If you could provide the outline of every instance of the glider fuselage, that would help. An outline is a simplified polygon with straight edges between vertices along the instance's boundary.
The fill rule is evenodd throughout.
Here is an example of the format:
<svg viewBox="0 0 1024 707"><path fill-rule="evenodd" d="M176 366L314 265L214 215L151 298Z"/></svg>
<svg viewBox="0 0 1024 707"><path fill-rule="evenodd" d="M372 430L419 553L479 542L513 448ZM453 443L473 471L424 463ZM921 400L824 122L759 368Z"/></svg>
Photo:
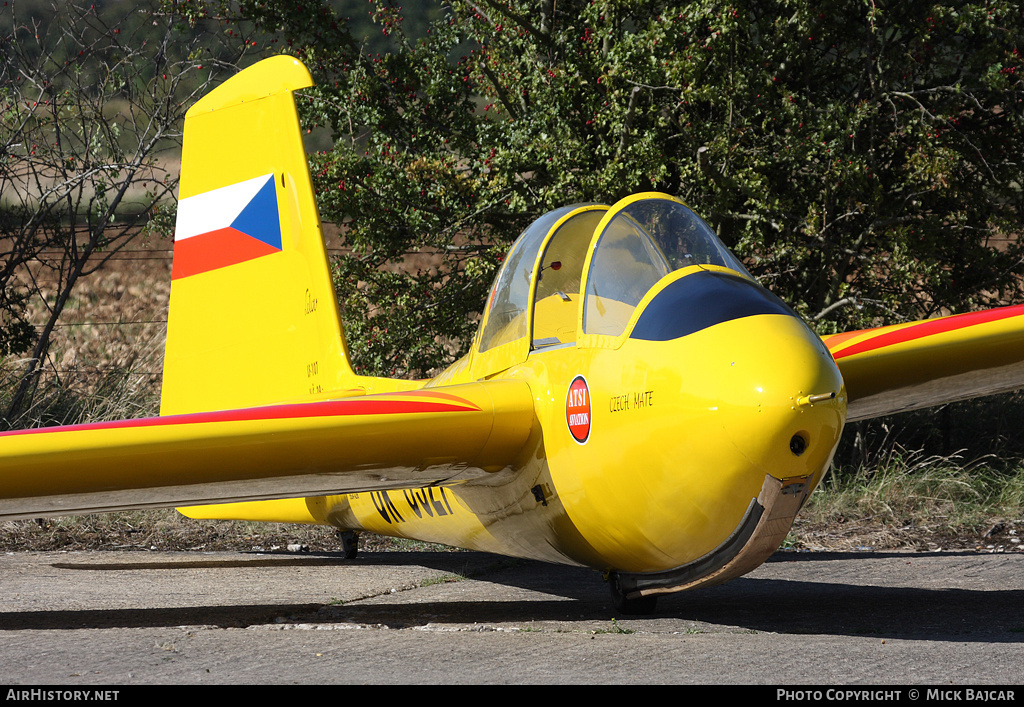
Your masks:
<svg viewBox="0 0 1024 707"><path fill-rule="evenodd" d="M447 487L382 491L327 498L325 511L334 525L506 554L636 573L660 572L683 566L713 552L735 532L768 477L803 484L802 495L812 490L830 461L844 422L844 403L840 396L811 404L806 397L842 390L841 377L820 341L796 318L772 314L727 321L673 341L628 340L618 349L559 348L536 351L501 376L526 381L533 393L537 426L522 454L507 470L486 478Z"/></svg>
<svg viewBox="0 0 1024 707"><path fill-rule="evenodd" d="M318 522L517 556L581 564L621 573L658 574L706 563L721 566L753 542L775 550L785 536L794 514L830 462L845 420L845 397L841 377L826 347L804 322L745 273L714 262L702 262L643 275L635 257L640 245L613 240L618 216L629 215L629 206L654 204L673 213L686 207L662 194L635 196L613 207L581 206L561 210L516 241L492 294L472 352L426 385L430 391L480 380L523 380L532 394L535 420L526 446L503 470L457 484L332 496L317 502ZM616 259L613 270L630 272L618 291L587 282L600 258L601 237ZM586 229L586 258L558 256L558 238L573 240L572 226ZM625 291L638 276L655 282L637 296ZM785 487L790 504L776 505L777 487ZM645 244L660 260L662 247Z"/></svg>

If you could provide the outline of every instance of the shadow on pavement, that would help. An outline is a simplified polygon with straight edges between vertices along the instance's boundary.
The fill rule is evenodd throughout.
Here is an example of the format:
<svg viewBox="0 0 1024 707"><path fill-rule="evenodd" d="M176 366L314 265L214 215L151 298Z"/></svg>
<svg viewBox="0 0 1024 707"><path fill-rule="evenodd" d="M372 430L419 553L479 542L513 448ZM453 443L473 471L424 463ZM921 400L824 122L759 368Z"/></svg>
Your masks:
<svg viewBox="0 0 1024 707"><path fill-rule="evenodd" d="M422 601L429 587L342 604L260 604L159 608L91 609L0 613L0 631L199 625L234 627L279 624L364 624L398 628L451 623L509 624L526 627L533 622L576 623L583 632L594 622L606 623L614 616L606 585L593 570L509 559L478 553L366 553L352 561L333 553L240 556L238 560L183 555L182 561L138 562L85 561L53 563L62 569L104 571L337 566L339 571L365 566L418 566L458 574L495 585L493 601L486 599L488 587L478 588L467 601ZM720 586L660 597L656 614L628 619L634 630L674 630L662 624L681 621L686 632L754 631L779 633L860 636L966 642L1024 642L1024 590L935 589L849 584L781 578L742 578ZM827 559L862 560L909 557L905 554L872 553L779 553L773 561L794 563L794 570L804 563ZM531 592L522 599L509 599L510 588ZM973 555L953 551L946 556Z"/></svg>

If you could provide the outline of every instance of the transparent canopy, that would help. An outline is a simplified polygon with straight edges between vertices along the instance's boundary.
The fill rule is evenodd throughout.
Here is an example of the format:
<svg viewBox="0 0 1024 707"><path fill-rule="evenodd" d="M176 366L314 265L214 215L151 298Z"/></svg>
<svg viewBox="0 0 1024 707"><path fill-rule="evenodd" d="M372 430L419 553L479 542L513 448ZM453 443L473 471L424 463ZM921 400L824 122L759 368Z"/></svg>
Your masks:
<svg viewBox="0 0 1024 707"><path fill-rule="evenodd" d="M488 308L480 340L479 351L486 351L500 345L514 341L528 334L527 312L534 268L539 251L549 230L564 216L577 207L568 206L543 215L526 228L515 242L495 281L488 302Z"/></svg>
<svg viewBox="0 0 1024 707"><path fill-rule="evenodd" d="M748 274L743 265L720 241L709 226L684 205L672 199L652 197L632 202L617 212L599 234L586 280L583 327L585 333L617 336L623 332L633 312L644 296L661 278L673 271L696 265L715 265Z"/></svg>
<svg viewBox="0 0 1024 707"><path fill-rule="evenodd" d="M591 247L594 251L585 281L583 332L590 334L621 335L637 305L654 285L670 272L695 265L715 265L746 273L742 264L719 240L712 230L686 206L668 197L652 196L631 201L615 212L599 234L594 233L609 207L597 204L568 206L545 214L532 223L515 242L491 289L479 342L481 353L530 335L530 349L575 342L584 262ZM534 301L532 333L529 314L532 293Z"/></svg>

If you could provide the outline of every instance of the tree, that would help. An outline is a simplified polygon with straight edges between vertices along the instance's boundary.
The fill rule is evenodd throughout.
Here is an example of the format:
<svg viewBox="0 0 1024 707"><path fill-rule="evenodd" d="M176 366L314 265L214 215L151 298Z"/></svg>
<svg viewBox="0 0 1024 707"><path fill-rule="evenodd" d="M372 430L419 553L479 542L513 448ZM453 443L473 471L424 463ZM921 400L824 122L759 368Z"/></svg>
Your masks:
<svg viewBox="0 0 1024 707"><path fill-rule="evenodd" d="M338 283L356 364L376 373L427 372L465 350L489 280L519 228L549 208L576 201L611 201L636 191L654 189L678 195L706 218L759 278L824 333L995 305L1021 296L1021 166L1024 162L1024 61L1021 54L1024 14L1019 3L985 0L950 4L869 0L700 0L688 3L600 0L456 0L422 39L404 35L401 10L387 1L374 3L372 14L395 48L378 56L359 52L340 19L325 6L309 2L297 17L275 3L240 3L240 14L283 36L312 67L318 82L305 113L310 125L328 126L337 138L334 148L313 158L320 207L325 218L344 224L349 253L338 264ZM429 252L435 265L399 270L390 265Z"/></svg>
<svg viewBox="0 0 1024 707"><path fill-rule="evenodd" d="M105 7L100 3L59 2L53 6L5 4L0 20L0 222L0 355L28 353L28 361L3 415L8 425L28 407L47 358L51 335L77 283L146 230L170 232L183 113L227 68L234 68L244 50L240 42L233 51L191 31L178 16L133 4ZM38 331L27 321L25 305L30 296L46 304L46 321ZM44 267L52 296L43 298L39 270Z"/></svg>

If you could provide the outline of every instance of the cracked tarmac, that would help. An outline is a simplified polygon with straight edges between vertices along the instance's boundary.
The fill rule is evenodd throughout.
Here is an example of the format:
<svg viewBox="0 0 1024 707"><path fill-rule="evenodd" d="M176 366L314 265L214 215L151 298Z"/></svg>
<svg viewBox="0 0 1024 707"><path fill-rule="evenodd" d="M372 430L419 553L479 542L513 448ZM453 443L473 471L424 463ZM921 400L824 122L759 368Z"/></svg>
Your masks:
<svg viewBox="0 0 1024 707"><path fill-rule="evenodd" d="M1024 553L936 552L878 552L779 553L755 572L725 585L661 597L656 614L642 617L616 617L600 574L590 570L508 559L480 553L364 552L353 561L334 553L128 552L10 553L0 556L0 663L5 684L118 685L144 684L425 683L682 683L790 685L809 684L1019 684L1024 642Z"/></svg>

